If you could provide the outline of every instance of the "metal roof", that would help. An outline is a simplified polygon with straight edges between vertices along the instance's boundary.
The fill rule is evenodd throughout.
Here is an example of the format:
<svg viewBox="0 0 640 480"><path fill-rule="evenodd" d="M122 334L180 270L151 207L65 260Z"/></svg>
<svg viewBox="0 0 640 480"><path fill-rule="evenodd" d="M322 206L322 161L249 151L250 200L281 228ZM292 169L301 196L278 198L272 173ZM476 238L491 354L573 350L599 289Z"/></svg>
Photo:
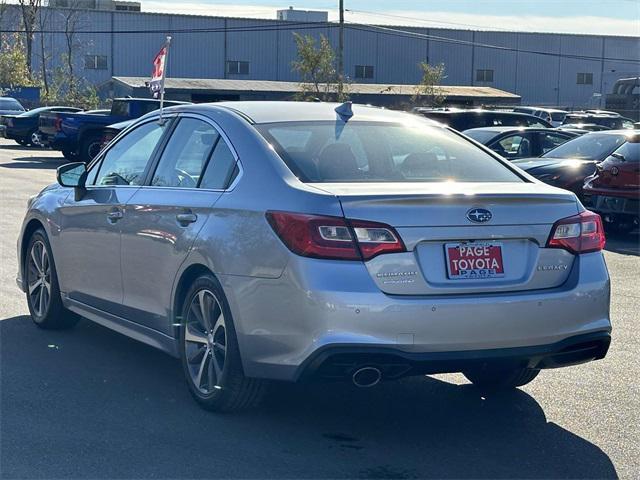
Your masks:
<svg viewBox="0 0 640 480"><path fill-rule="evenodd" d="M300 83L294 82L255 80L220 79L173 78L166 78L165 83L166 90L185 90L196 91L201 90L224 92L270 92L295 93L300 91ZM440 94L450 98L463 97L513 99L520 99L519 95L491 87L479 86L436 86ZM414 95L416 85L390 84L372 84L350 83L347 87L349 93L361 95ZM149 79L144 77L113 77L112 80L133 88L145 87Z"/></svg>

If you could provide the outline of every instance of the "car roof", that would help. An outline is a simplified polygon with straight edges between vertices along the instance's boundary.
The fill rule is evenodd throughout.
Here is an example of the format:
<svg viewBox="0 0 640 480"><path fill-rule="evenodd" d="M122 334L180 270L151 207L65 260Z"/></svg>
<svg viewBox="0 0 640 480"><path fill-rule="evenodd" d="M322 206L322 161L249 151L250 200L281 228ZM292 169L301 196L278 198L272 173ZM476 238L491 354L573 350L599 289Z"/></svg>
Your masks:
<svg viewBox="0 0 640 480"><path fill-rule="evenodd" d="M237 102L221 102L205 104L191 105L187 107L177 107L181 110L198 111L221 108L235 112L254 124L269 123L316 121L335 121L337 117L336 108L343 104L328 102L265 101L239 101ZM353 116L348 120L353 121L371 121L395 123L413 120L439 125L438 123L410 113L383 109L378 107L356 104L352 104Z"/></svg>
<svg viewBox="0 0 640 480"><path fill-rule="evenodd" d="M465 132L474 131L479 131L492 132L497 134L507 132L530 131L554 132L557 130L543 127L529 127L507 126L490 126L488 127L481 127L469 129L465 130Z"/></svg>
<svg viewBox="0 0 640 480"><path fill-rule="evenodd" d="M640 135L640 130L636 129L618 129L614 130L609 130L597 131L589 132L589 134L600 134L611 135L616 134L614 135L619 135L621 134L630 136L633 135Z"/></svg>

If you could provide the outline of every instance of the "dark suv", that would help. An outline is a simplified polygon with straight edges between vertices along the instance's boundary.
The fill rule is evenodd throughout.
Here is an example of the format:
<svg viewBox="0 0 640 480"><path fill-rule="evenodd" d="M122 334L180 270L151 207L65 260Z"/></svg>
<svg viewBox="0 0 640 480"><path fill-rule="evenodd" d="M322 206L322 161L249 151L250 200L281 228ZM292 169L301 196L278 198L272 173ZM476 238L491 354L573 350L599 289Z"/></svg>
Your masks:
<svg viewBox="0 0 640 480"><path fill-rule="evenodd" d="M552 125L547 121L536 116L522 113L476 109L465 110L461 109L440 109L420 108L413 109L414 113L420 114L428 118L447 125L459 131L469 130L467 129L495 126L510 126L552 128Z"/></svg>

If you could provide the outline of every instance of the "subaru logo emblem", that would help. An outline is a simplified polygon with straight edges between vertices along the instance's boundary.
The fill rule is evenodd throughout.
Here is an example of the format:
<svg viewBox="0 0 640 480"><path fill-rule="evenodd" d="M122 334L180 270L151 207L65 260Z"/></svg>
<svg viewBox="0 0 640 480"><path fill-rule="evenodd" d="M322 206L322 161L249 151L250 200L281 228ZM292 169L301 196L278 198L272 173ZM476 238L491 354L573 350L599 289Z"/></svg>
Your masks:
<svg viewBox="0 0 640 480"><path fill-rule="evenodd" d="M467 211L466 217L471 221L475 223L483 223L487 222L492 219L492 214L489 210L481 208L475 208Z"/></svg>

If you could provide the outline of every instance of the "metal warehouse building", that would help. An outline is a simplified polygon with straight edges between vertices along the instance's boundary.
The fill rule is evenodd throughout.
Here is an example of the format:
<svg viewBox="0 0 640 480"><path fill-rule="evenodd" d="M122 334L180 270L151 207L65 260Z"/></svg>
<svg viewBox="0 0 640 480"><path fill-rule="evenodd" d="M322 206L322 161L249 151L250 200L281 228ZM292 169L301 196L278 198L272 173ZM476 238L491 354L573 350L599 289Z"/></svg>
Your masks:
<svg viewBox="0 0 640 480"><path fill-rule="evenodd" d="M446 69L443 85L492 87L519 95L523 103L572 107L597 107L619 78L640 76L640 37L635 37L483 31L406 27L381 27L346 23L344 29L344 73L356 84L416 84L421 78L418 62L443 63ZM338 44L338 24L323 22L250 19L136 12L115 9L111 11L86 9L77 12L76 24L77 36L77 67L88 81L100 86L113 77L149 77L151 62L167 35L173 36L167 75L175 78L257 80L296 82L300 80L290 66L297 55L293 32L328 37L335 49ZM40 15L46 49L52 63L61 62L65 47L65 21L69 10L62 8L42 7ZM18 7L9 6L3 15L0 31L21 30ZM34 46L33 67L38 70L41 57ZM33 45L39 45L41 34L36 33Z"/></svg>

